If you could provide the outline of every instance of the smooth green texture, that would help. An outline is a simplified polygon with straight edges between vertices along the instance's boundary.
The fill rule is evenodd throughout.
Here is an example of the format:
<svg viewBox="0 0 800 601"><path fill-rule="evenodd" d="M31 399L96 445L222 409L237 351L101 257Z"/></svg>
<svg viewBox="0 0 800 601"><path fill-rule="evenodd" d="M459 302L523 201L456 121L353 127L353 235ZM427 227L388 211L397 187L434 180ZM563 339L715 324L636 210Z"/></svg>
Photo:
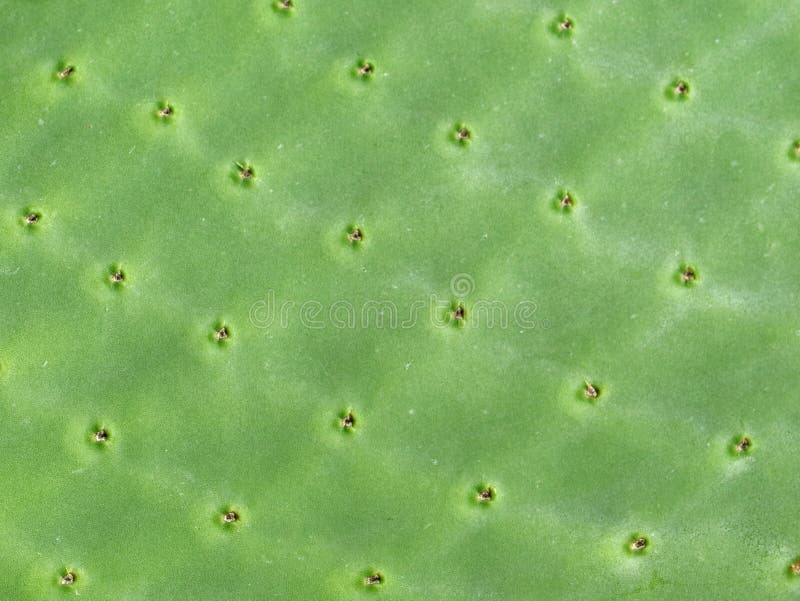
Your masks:
<svg viewBox="0 0 800 601"><path fill-rule="evenodd" d="M617 2L296 0L289 16L266 1L93 3L0 1L0 316L0 507L0 597L19 601L54 599L79 591L81 600L286 599L464 600L469 599L784 599L800 594L800 579L787 571L800 552L797 494L799 212L797 202L800 75L793 62L800 37L800 5L774 2ZM437 321L461 300L467 309L463 327L437 327L424 311L413 328L367 326L309 328L300 322L301 303L392 301L406 320L415 301L443 300ZM534 328L474 326L472 309L479 300L535 303ZM294 301L288 326L257 327L251 311L272 292L278 302ZM449 289L456 274L470 274L476 290L460 300ZM649 538L645 554L632 554L626 546L638 534ZM683 286L679 272L686 263L697 270L699 281ZM739 457L731 446L743 434L754 443ZM576 199L569 212L555 206L565 189ZM484 484L497 490L490 504L474 498ZM337 423L351 409L357 421L351 433ZM66 568L79 576L71 588L57 584ZM237 164L253 167L255 181L238 179ZM592 403L580 393L587 382L602 392ZM685 99L670 94L680 78L690 85ZM386 582L369 588L362 581L377 569ZM220 516L233 507L241 522L223 526ZM567 34L553 28L564 15L575 23ZM90 439L99 426L111 433L104 445ZM113 287L107 278L119 267L126 281ZM461 124L471 131L468 144L454 139ZM224 324L231 337L218 343L212 333ZM362 242L346 240L353 227L364 228ZM156 116L166 102L175 110L167 121ZM55 77L66 64L76 66L69 78ZM23 221L32 210L43 215L35 225ZM365 60L376 70L359 78Z"/></svg>

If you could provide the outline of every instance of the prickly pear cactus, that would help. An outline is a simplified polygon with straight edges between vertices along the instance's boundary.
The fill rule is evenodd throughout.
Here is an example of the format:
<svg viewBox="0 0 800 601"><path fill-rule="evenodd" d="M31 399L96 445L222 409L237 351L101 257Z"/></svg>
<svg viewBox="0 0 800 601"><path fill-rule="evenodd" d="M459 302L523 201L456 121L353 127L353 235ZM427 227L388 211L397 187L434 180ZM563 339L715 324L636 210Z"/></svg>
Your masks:
<svg viewBox="0 0 800 601"><path fill-rule="evenodd" d="M800 75L793 62L800 37L800 4L762 2L620 2L292 0L206 3L186 1L122 3L0 1L0 315L0 506L0 598L16 600L252 599L347 600L582 599L791 599L800 595L800 526L796 516L798 437L798 182L800 178Z"/></svg>

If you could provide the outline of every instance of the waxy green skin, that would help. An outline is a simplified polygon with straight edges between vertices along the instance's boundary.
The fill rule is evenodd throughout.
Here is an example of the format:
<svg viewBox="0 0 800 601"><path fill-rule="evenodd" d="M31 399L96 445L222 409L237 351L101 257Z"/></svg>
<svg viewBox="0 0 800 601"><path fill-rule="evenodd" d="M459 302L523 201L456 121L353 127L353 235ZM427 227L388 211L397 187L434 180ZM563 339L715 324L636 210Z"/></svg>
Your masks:
<svg viewBox="0 0 800 601"><path fill-rule="evenodd" d="M295 0L290 10L268 1L96 3L0 1L0 290L0 597L13 600L82 599L427 599L788 599L800 594L800 580L789 568L800 554L796 472L798 452L798 178L800 72L794 66L800 35L800 5L772 2L544 2ZM359 308L369 301L394 303L402 322L420 300L427 306L409 327L337 327L327 311L337 300ZM476 324L479 301L495 301L512 310L507 324ZM265 321L265 301L288 305L286 323ZM325 308L312 325L300 308L310 300ZM521 301L532 312L522 328L512 317ZM450 290L458 274L468 276L464 295ZM431 297L444 303L430 315Z"/></svg>

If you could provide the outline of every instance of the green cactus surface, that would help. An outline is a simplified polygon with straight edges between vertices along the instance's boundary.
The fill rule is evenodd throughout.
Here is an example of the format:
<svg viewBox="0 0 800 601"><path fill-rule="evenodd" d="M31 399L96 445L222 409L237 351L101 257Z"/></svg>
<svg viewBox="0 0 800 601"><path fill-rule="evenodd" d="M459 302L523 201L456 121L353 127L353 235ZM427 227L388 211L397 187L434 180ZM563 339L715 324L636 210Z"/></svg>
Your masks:
<svg viewBox="0 0 800 601"><path fill-rule="evenodd" d="M444 601L777 600L800 599L800 521L797 516L800 409L800 211L797 198L800 179L800 3L733 0L690 1L298 0L95 2L0 0L0 587L0 598L11 601L340 600Z"/></svg>

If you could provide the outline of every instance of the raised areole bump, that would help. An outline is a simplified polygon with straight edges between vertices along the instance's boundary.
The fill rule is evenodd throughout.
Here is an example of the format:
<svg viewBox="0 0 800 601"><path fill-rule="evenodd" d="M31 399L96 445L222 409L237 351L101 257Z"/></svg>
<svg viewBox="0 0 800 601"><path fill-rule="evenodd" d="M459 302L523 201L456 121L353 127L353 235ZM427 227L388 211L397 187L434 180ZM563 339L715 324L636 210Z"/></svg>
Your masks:
<svg viewBox="0 0 800 601"><path fill-rule="evenodd" d="M232 180L238 184L246 188L254 187L257 178L256 171L252 164L245 161L235 161L233 164L233 168L231 175Z"/></svg>
<svg viewBox="0 0 800 601"><path fill-rule="evenodd" d="M354 428L356 424L356 419L352 411L348 411L341 417L340 421L340 425L343 430L350 430Z"/></svg>
<svg viewBox="0 0 800 601"><path fill-rule="evenodd" d="M744 436L738 441L735 446L735 451L740 454L748 452L751 446L751 442L749 437Z"/></svg>
<svg viewBox="0 0 800 601"><path fill-rule="evenodd" d="M552 22L552 31L559 36L568 36L572 34L575 28L575 24L573 19L565 14L562 14Z"/></svg>
<svg viewBox="0 0 800 601"><path fill-rule="evenodd" d="M689 98L691 94L691 86L684 78L676 78L669 85L666 92L668 97L674 100L685 100Z"/></svg>
<svg viewBox="0 0 800 601"><path fill-rule="evenodd" d="M247 180L251 180L256 176L251 166L245 163L237 162L236 164L238 171L239 176L243 181Z"/></svg>
<svg viewBox="0 0 800 601"><path fill-rule="evenodd" d="M114 290L122 290L126 285L128 280L126 271L122 267L120 264L113 264L108 269L105 276L107 284Z"/></svg>
<svg viewBox="0 0 800 601"><path fill-rule="evenodd" d="M745 456L751 453L753 449L753 439L748 435L741 434L733 438L729 447L730 452L735 456Z"/></svg>
<svg viewBox="0 0 800 601"><path fill-rule="evenodd" d="M472 129L463 123L457 123L453 129L452 136L453 140L458 144L462 146L467 146L472 143L474 136Z"/></svg>
<svg viewBox="0 0 800 601"><path fill-rule="evenodd" d="M375 73L375 65L372 61L365 59L361 59L358 63L356 70L356 75L361 79L367 80L372 78Z"/></svg>
<svg viewBox="0 0 800 601"><path fill-rule="evenodd" d="M353 227L348 231L347 238L351 243L356 244L361 243L364 239L364 233L361 227Z"/></svg>
<svg viewBox="0 0 800 601"><path fill-rule="evenodd" d="M629 548L632 552L636 553L640 553L647 549L649 542L647 538L643 536L637 535L630 541Z"/></svg>
<svg viewBox="0 0 800 601"><path fill-rule="evenodd" d="M476 500L480 503L489 503L493 502L496 498L496 491L494 487L489 485L480 485L478 489L476 496Z"/></svg>
<svg viewBox="0 0 800 601"><path fill-rule="evenodd" d="M678 274L678 279L680 283L687 287L692 287L699 281L699 274L697 269L695 266L688 264L684 264L679 267Z"/></svg>
<svg viewBox="0 0 800 601"><path fill-rule="evenodd" d="M556 209L560 212L568 213L574 209L576 205L576 198L574 193L567 189L561 189L556 193L554 204Z"/></svg>
<svg viewBox="0 0 800 601"><path fill-rule="evenodd" d="M72 586L76 582L77 578L76 573L68 569L61 577L59 581L62 586Z"/></svg>
<svg viewBox="0 0 800 601"><path fill-rule="evenodd" d="M237 523L240 519L239 513L233 510L229 510L224 513L223 514L221 519L224 524L230 524Z"/></svg>
<svg viewBox="0 0 800 601"><path fill-rule="evenodd" d="M466 307L461 303L459 302L454 304L450 312L449 317L452 323L458 326L464 325L466 321L467 313Z"/></svg>
<svg viewBox="0 0 800 601"><path fill-rule="evenodd" d="M67 65L57 71L57 77L62 80L68 79L75 73L76 69L74 65Z"/></svg>
<svg viewBox="0 0 800 601"><path fill-rule="evenodd" d="M596 400L600 397L601 393L600 387L593 383L586 382L583 389L583 394L586 399L591 400Z"/></svg>
<svg viewBox="0 0 800 601"><path fill-rule="evenodd" d="M170 121L175 114L175 110L173 105L167 102L161 102L157 107L156 111L156 115L160 121Z"/></svg>

